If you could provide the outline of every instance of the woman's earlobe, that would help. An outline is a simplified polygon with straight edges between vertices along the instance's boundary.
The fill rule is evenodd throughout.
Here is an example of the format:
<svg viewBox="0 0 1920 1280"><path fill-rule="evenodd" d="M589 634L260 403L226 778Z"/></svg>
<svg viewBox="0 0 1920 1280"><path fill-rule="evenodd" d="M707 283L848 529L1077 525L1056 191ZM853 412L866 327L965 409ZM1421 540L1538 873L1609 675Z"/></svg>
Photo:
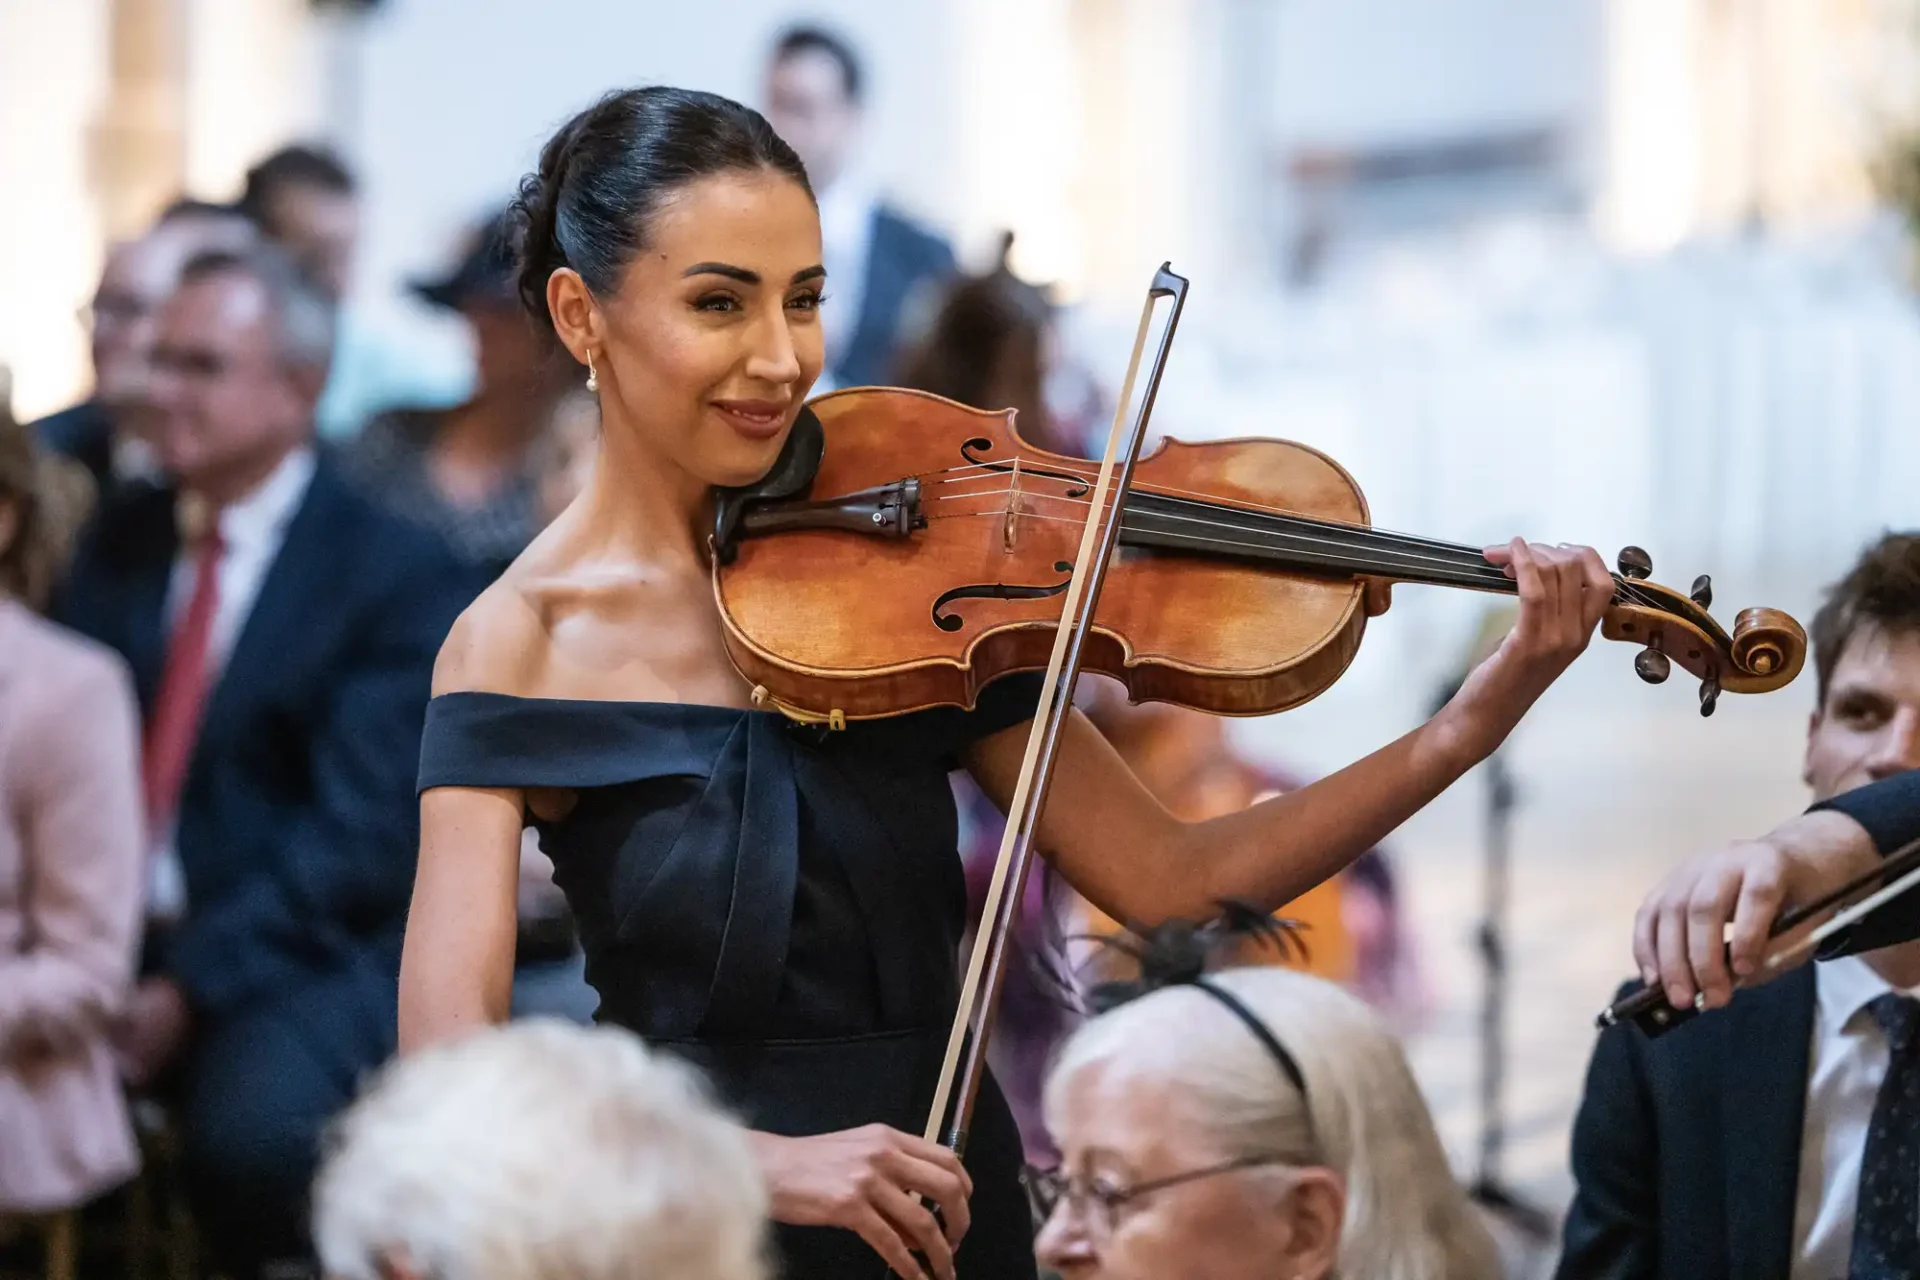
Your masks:
<svg viewBox="0 0 1920 1280"><path fill-rule="evenodd" d="M602 321L593 296L578 273L570 268L558 268L549 275L546 287L547 310L556 336L578 362L585 364L586 352L603 345Z"/></svg>

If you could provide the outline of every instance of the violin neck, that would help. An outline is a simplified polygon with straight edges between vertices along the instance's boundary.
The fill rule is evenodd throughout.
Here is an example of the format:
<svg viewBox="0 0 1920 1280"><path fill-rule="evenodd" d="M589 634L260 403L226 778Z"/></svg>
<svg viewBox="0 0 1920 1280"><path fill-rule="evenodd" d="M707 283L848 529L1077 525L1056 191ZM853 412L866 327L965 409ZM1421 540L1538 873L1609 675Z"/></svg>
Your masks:
<svg viewBox="0 0 1920 1280"><path fill-rule="evenodd" d="M1121 545L1264 562L1299 571L1337 576L1360 576L1511 594L1517 591L1516 582L1487 560L1480 548L1282 513L1260 512L1136 489L1126 499L1120 538Z"/></svg>

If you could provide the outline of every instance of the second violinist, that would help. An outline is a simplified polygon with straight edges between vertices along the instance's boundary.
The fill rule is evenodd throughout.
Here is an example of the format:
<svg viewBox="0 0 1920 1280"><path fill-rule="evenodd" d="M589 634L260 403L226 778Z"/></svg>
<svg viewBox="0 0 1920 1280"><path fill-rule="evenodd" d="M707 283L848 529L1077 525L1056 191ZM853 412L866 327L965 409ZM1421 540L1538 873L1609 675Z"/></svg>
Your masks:
<svg viewBox="0 0 1920 1280"><path fill-rule="evenodd" d="M587 488L457 623L440 657L422 752L422 848L402 970L401 1042L408 1051L506 1018L513 960L515 878L522 826L536 826L579 925L601 1016L698 1061L753 1129L788 1277L819 1277L919 1272L917 1250L939 1277L1033 1277L1035 1269L1016 1127L996 1091L983 1090L966 1159L917 1136L953 1015L965 899L947 771L960 765L1002 806L1019 775L1038 683L1020 676L989 685L971 711L945 708L816 731L755 707L725 648L707 560L714 487L751 483L771 467L822 365L821 221L802 164L757 112L712 94L652 87L612 94L562 127L523 186L521 292L537 324L550 326L599 397L603 437ZM1058 874L1112 918L1208 917L1224 897L1275 907L1338 872L1487 755L1587 644L1616 587L1593 550L1515 543L1488 554L1516 578L1521 602L1516 628L1433 720L1325 780L1211 821L1182 822L1160 805L1083 719L1068 724L1040 837Z"/></svg>

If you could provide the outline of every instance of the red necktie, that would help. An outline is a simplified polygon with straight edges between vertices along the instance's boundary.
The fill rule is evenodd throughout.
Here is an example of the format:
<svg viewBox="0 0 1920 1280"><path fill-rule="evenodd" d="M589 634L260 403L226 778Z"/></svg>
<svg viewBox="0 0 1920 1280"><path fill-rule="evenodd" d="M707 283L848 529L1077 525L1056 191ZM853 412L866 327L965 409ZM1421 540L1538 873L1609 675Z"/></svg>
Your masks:
<svg viewBox="0 0 1920 1280"><path fill-rule="evenodd" d="M208 686L210 640L219 597L218 570L224 548L216 525L201 539L196 552L193 593L169 640L163 671L145 736L142 773L149 833L157 838L170 823L195 745Z"/></svg>

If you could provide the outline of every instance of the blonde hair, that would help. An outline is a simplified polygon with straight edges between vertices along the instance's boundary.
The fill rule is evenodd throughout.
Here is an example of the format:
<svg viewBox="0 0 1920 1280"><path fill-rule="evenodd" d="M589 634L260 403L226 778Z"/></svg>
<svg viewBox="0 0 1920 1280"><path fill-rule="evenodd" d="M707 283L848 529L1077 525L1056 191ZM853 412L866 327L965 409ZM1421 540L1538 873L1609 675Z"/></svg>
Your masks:
<svg viewBox="0 0 1920 1280"><path fill-rule="evenodd" d="M1271 1154L1294 1166L1325 1166L1343 1175L1348 1193L1336 1274L1366 1280L1482 1280L1501 1271L1495 1245L1452 1174L1429 1113L1397 1040L1363 1003L1331 983L1292 970L1260 967L1225 970L1208 979L1240 1000L1293 1056L1307 1084L1305 1099L1251 1030L1206 992L1182 986L1164 988L1091 1020L1062 1047L1046 1087L1047 1112L1057 1115L1064 1090L1076 1074L1094 1066L1147 1078L1173 1080L1222 1159Z"/></svg>
<svg viewBox="0 0 1920 1280"><path fill-rule="evenodd" d="M765 1280L766 1192L744 1131L716 1108L690 1067L651 1051L629 1032L531 1019L423 1051L391 1065L338 1123L315 1190L315 1242L325 1273L340 1280L380 1280L382 1259L399 1260L430 1280L626 1280Z"/></svg>

